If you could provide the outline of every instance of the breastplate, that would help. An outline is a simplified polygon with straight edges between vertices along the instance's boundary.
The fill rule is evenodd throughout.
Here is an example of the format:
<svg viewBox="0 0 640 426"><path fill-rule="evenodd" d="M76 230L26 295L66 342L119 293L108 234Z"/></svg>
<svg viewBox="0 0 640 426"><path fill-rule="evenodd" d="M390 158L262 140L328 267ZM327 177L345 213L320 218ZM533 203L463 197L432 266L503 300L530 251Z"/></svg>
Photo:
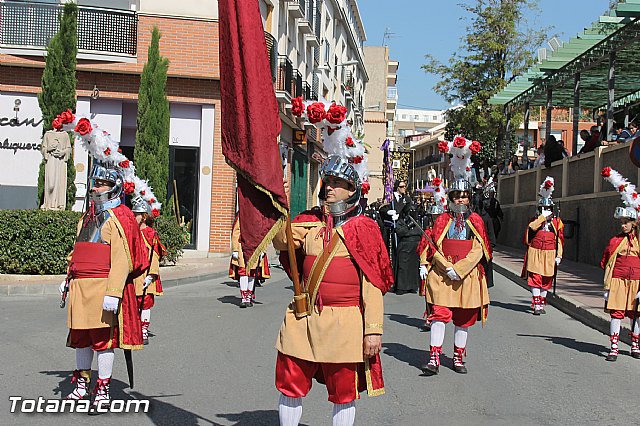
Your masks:
<svg viewBox="0 0 640 426"><path fill-rule="evenodd" d="M90 218L86 216L81 229L76 239L76 242L88 242L106 244L106 242L102 239L101 230L102 227L110 216L109 210L105 210Z"/></svg>

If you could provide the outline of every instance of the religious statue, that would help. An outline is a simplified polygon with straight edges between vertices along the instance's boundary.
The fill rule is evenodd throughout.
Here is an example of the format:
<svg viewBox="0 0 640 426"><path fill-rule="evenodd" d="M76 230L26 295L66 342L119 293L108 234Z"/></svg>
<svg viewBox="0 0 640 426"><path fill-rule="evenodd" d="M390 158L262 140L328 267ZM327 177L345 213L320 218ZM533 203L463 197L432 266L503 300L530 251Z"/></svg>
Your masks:
<svg viewBox="0 0 640 426"><path fill-rule="evenodd" d="M63 131L50 130L45 133L41 147L41 152L45 162L44 193L44 201L40 209L49 210L64 210L66 206L67 180L67 162L71 155L71 145L68 133Z"/></svg>

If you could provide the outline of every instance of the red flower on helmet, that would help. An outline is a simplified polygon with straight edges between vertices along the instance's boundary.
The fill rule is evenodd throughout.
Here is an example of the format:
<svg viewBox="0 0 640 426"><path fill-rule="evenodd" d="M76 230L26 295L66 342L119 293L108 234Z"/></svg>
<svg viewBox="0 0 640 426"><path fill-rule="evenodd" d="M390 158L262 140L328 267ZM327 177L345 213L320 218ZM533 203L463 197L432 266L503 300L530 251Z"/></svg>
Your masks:
<svg viewBox="0 0 640 426"><path fill-rule="evenodd" d="M636 192L635 192L632 194L632 198L635 199L639 198L638 197L638 193Z"/></svg>
<svg viewBox="0 0 640 426"><path fill-rule="evenodd" d="M70 109L65 110L67 111L62 112L59 116L62 122L62 124L68 124L73 122L75 118L74 115Z"/></svg>
<svg viewBox="0 0 640 426"><path fill-rule="evenodd" d="M438 143L438 150L442 153L446 153L449 151L448 142L446 141L442 141Z"/></svg>
<svg viewBox="0 0 640 426"><path fill-rule="evenodd" d="M623 192L626 188L626 185L624 184L620 185L618 188L619 192Z"/></svg>
<svg viewBox="0 0 640 426"><path fill-rule="evenodd" d="M152 213L153 217L158 217L160 215L160 211L158 209L154 208L153 210L152 208Z"/></svg>
<svg viewBox="0 0 640 426"><path fill-rule="evenodd" d="M355 156L357 157L352 157L349 161L354 164L360 164L362 162L363 158L362 156Z"/></svg>
<svg viewBox="0 0 640 426"><path fill-rule="evenodd" d="M603 167L601 171L601 175L606 178L610 177L611 171L612 169L609 167Z"/></svg>
<svg viewBox="0 0 640 426"><path fill-rule="evenodd" d="M468 172L471 171L471 167L466 167L466 171Z"/></svg>
<svg viewBox="0 0 640 426"><path fill-rule="evenodd" d="M476 154L480 152L482 147L481 148L481 144L477 141L473 141L470 146L469 148L472 153L472 154Z"/></svg>
<svg viewBox="0 0 640 426"><path fill-rule="evenodd" d="M90 122L87 118L81 118L78 122L74 130L76 132L83 136L89 134L93 129Z"/></svg>
<svg viewBox="0 0 640 426"><path fill-rule="evenodd" d="M59 115L52 121L52 127L56 130L61 130L62 128L62 121Z"/></svg>
<svg viewBox="0 0 640 426"><path fill-rule="evenodd" d="M291 103L292 107L291 111L294 116L301 117L304 111L304 104L302 98L303 97L297 97L292 99Z"/></svg>
<svg viewBox="0 0 640 426"><path fill-rule="evenodd" d="M346 146L349 147L354 147L355 145L355 143L351 137L347 137L345 141Z"/></svg>
<svg viewBox="0 0 640 426"><path fill-rule="evenodd" d="M326 114L326 119L331 123L336 124L340 124L345 120L347 111L346 107L333 103L329 108Z"/></svg>
<svg viewBox="0 0 640 426"><path fill-rule="evenodd" d="M441 185L442 181L442 179L437 177L432 180L432 185L437 187L437 186Z"/></svg>
<svg viewBox="0 0 640 426"><path fill-rule="evenodd" d="M118 148L118 152L121 153L122 153L122 149L120 148Z"/></svg>
<svg viewBox="0 0 640 426"><path fill-rule="evenodd" d="M335 127L327 126L327 131L328 135L330 135L334 132L339 129L339 127Z"/></svg>
<svg viewBox="0 0 640 426"><path fill-rule="evenodd" d="M123 161L119 163L120 167L125 168L129 168L130 164L130 161L128 160L123 160Z"/></svg>
<svg viewBox="0 0 640 426"><path fill-rule="evenodd" d="M107 156L109 156L111 152L110 149L111 148L107 148L104 150L104 154Z"/></svg>
<svg viewBox="0 0 640 426"><path fill-rule="evenodd" d="M143 196L147 193L143 190L143 191L140 192L140 195Z"/></svg>
<svg viewBox="0 0 640 426"><path fill-rule="evenodd" d="M436 187L434 191L435 192L440 192L440 187Z"/></svg>
<svg viewBox="0 0 640 426"><path fill-rule="evenodd" d="M361 190L363 195L367 195L370 190L370 185L368 181L364 181L362 184Z"/></svg>
<svg viewBox="0 0 640 426"><path fill-rule="evenodd" d="M148 201L153 204L154 203L156 203L156 199L154 198L152 198Z"/></svg>
<svg viewBox="0 0 640 426"><path fill-rule="evenodd" d="M553 184L550 180L546 180L544 183L544 188L546 189L550 189L553 185Z"/></svg>
<svg viewBox="0 0 640 426"><path fill-rule="evenodd" d="M307 107L307 116L310 122L313 124L317 123L323 120L326 116L325 107L323 103L319 102L314 102Z"/></svg>
<svg viewBox="0 0 640 426"><path fill-rule="evenodd" d="M466 142L467 142L465 138L461 136L459 136L455 138L453 142L453 146L457 148L463 148L466 146Z"/></svg>
<svg viewBox="0 0 640 426"><path fill-rule="evenodd" d="M126 195L127 194L131 194L134 192L135 188L135 183L131 181L125 181L123 185L123 189Z"/></svg>

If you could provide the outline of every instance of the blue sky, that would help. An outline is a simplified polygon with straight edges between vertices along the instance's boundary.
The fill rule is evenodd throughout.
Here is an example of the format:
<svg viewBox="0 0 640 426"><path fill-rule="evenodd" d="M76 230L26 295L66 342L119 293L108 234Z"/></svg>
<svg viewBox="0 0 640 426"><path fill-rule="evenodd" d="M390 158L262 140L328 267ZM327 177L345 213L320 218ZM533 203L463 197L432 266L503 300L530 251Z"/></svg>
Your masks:
<svg viewBox="0 0 640 426"><path fill-rule="evenodd" d="M360 11L364 24L367 37L366 45L381 45L386 27L394 34L387 44L390 49L390 57L400 62L397 81L399 100L398 108L412 108L443 109L449 105L431 89L437 81L437 77L425 73L419 68L424 62L424 55L430 53L442 62L447 62L449 57L460 46L460 37L465 34L466 22L460 20L464 14L458 3L473 4L474 0L358 0ZM528 16L529 21L538 26L553 26L549 38L556 33L562 41L566 41L598 18L608 8L609 0L539 0L540 13L535 16Z"/></svg>

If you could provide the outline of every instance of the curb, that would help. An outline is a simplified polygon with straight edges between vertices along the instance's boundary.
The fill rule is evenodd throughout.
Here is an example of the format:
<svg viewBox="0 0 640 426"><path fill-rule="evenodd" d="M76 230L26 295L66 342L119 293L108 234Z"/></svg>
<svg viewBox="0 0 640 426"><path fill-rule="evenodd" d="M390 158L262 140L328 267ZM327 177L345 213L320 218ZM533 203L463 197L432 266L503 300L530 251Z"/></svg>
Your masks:
<svg viewBox="0 0 640 426"><path fill-rule="evenodd" d="M59 295L58 287L60 282L54 282L52 283L24 284L12 284L0 286L0 297L19 296L32 296L55 295ZM180 278L167 279L162 281L163 288L169 288L191 284L198 282L216 279L224 277L228 275L228 271L224 270L215 272L204 274Z"/></svg>
<svg viewBox="0 0 640 426"><path fill-rule="evenodd" d="M574 299L567 296L560 296L549 292L547 297L549 304L580 322L608 336L610 332L610 322L608 318L598 315L591 308L587 308ZM512 271L493 261L494 270L516 284L530 292L527 281ZM620 334L620 341L631 345L631 340L628 334L631 330L623 324Z"/></svg>

